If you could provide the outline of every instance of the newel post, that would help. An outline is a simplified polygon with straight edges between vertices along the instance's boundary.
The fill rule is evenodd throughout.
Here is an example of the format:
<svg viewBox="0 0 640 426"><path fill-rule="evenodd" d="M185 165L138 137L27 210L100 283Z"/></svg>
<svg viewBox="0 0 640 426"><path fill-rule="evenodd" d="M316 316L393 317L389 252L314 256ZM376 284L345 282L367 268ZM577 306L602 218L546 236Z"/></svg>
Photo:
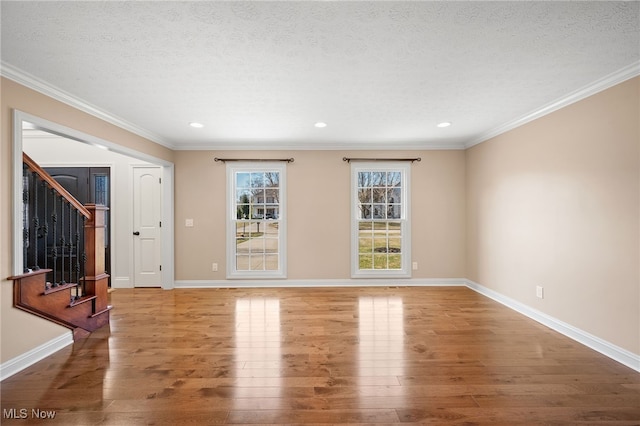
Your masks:
<svg viewBox="0 0 640 426"><path fill-rule="evenodd" d="M87 293L97 296L96 301L95 311L100 312L108 308L108 281L109 275L105 273L105 220L106 212L109 208L103 205L90 204L86 204L85 207L91 214L91 218L86 221L85 226L85 252L86 256L85 275L85 286Z"/></svg>

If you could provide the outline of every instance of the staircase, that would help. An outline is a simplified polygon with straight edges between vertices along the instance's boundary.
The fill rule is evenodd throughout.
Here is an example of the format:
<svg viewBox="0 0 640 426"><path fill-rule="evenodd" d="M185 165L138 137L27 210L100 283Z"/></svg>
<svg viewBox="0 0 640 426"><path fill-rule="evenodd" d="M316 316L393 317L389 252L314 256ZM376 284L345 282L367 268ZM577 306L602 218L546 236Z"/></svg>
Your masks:
<svg viewBox="0 0 640 426"><path fill-rule="evenodd" d="M106 206L92 204L82 205L27 155L23 153L23 232L24 248L23 255L24 273L8 278L14 281L14 307L72 329L74 339L86 337L92 332L109 323L111 306L108 305L108 276L105 272L104 250L105 218Z"/></svg>

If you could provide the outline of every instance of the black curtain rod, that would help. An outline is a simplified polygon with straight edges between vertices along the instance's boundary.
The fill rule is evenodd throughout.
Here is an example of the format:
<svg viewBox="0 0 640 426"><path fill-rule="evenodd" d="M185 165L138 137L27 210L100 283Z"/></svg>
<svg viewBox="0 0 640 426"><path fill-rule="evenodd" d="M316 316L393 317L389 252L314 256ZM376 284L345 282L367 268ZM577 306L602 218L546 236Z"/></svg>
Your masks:
<svg viewBox="0 0 640 426"><path fill-rule="evenodd" d="M350 163L350 162L355 161L370 161L375 162L377 161L382 162L401 161L420 162L421 158L420 157L414 158L355 158L343 157L343 161Z"/></svg>
<svg viewBox="0 0 640 426"><path fill-rule="evenodd" d="M251 159L229 158L220 158L216 157L215 156L214 161L219 162L237 162L241 161L254 162L285 162L289 163L294 162L294 158L278 159Z"/></svg>

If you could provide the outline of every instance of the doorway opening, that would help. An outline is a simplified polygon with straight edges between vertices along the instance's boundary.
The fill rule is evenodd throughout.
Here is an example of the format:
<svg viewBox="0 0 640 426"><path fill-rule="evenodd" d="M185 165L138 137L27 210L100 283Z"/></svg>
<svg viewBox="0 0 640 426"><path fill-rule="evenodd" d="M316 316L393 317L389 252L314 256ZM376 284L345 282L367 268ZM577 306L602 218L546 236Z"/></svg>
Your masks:
<svg viewBox="0 0 640 426"><path fill-rule="evenodd" d="M78 176L89 174L88 195L89 202L98 197L108 197L99 200L109 204L110 210L108 234L105 239L108 243L108 272L111 276L111 287L130 288L135 285L134 266L132 262L133 242L132 171L135 166L156 167L162 178L162 194L161 217L164 225L160 232L163 243L160 254L163 273L157 285L169 290L174 287L173 233L173 163L162 160L22 112L14 110L14 243L14 253L20 253L22 244L22 225L21 221L22 199L22 151L33 157L45 157L41 165L57 174L70 185L80 185L70 181L86 179ZM44 138L57 138L72 146L61 149L58 144L63 142L48 143L46 151L33 146L33 135L38 133ZM15 271L23 271L23 256L14 256L13 266ZM116 155L127 159L123 164L114 159ZM53 155L58 150L58 158Z"/></svg>

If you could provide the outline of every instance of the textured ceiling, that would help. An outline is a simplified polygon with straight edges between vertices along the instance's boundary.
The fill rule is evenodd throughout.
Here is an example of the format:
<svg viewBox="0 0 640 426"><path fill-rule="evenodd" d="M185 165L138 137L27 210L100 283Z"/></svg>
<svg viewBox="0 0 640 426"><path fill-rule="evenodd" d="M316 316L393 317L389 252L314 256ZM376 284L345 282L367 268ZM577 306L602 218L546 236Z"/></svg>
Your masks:
<svg viewBox="0 0 640 426"><path fill-rule="evenodd" d="M38 87L46 87L63 98L74 100L124 126L174 149L213 148L415 148L468 146L566 96L622 70L637 69L640 62L640 2L324 2L172 2L168 1L134 2L1 1L2 75ZM454 124L446 129L436 128L436 123L447 120ZM205 124L201 130L187 126L191 120ZM323 130L313 127L318 120L329 124Z"/></svg>

